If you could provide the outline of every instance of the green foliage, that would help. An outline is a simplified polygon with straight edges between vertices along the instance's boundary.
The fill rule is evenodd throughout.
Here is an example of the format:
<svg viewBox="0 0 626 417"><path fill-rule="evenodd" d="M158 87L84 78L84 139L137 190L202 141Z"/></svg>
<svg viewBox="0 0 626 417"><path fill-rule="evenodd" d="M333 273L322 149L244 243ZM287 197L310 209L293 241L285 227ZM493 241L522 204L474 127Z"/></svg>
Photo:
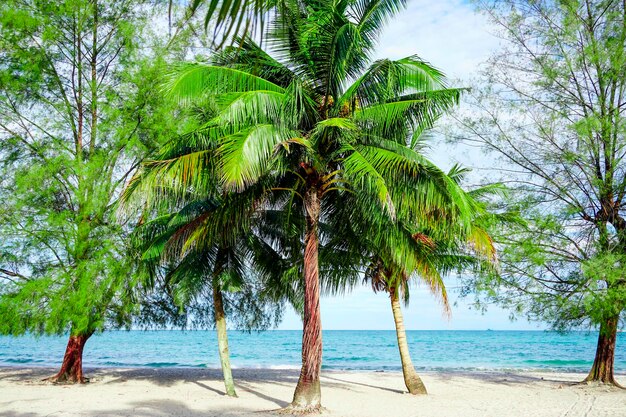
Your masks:
<svg viewBox="0 0 626 417"><path fill-rule="evenodd" d="M518 213L525 221L505 223L494 228L494 237L500 247L501 272L468 282L470 289L479 289L479 301L496 301L511 309L514 314L552 323L555 328L562 330L579 326L596 326L620 315L625 305L622 259L626 249L626 224L623 210L625 193L624 165L626 82L624 45L626 41L625 11L623 2L577 0L573 1L527 1L481 2L480 7L501 29L505 42L502 49L486 65L482 84L477 89L474 111L464 133L501 158L502 178L512 190L508 198L497 201L499 211Z"/></svg>
<svg viewBox="0 0 626 417"><path fill-rule="evenodd" d="M216 322L212 293L216 287L222 292L225 312L231 325L244 330L261 330L277 324L282 315L282 305L273 298L264 295L264 285L278 269L278 265L267 265L267 252L258 248L262 245L250 231L239 229L228 236L215 237L213 233L203 238L203 244L192 248L185 248L182 241L199 222L215 224L217 229L227 228L237 219L238 211L230 210L238 204L228 199L196 201L185 206L177 213L160 217L139 227L135 232L135 245L143 255L141 265L144 275L144 282L151 291L138 316L138 323L147 327L174 325L182 327L214 327ZM182 253L178 251L182 243Z"/></svg>
<svg viewBox="0 0 626 417"><path fill-rule="evenodd" d="M26 332L89 334L110 327L129 327L136 308L138 285L128 253L128 233L125 226L116 221L114 211L121 188L134 168L145 155L177 130L173 113L176 104L161 99L157 87L167 57L161 53L164 39L157 39L148 26L153 16L144 6L133 1L46 1L10 0L0 4L0 181L0 320L2 333L19 334Z"/></svg>
<svg viewBox="0 0 626 417"><path fill-rule="evenodd" d="M237 39L238 46L226 47L205 62L180 64L172 73L166 88L172 96L187 107L209 103L211 111L202 127L171 140L152 161L144 164L124 194L128 212L139 208L155 216L165 208L172 213L210 197L222 201L239 199L247 194L254 194L247 211L223 205L230 214L217 217L205 210L185 223L184 231L165 242L159 239L145 254L176 248L172 261L181 262L193 252L234 245L245 234L255 241L251 255L261 248L274 267L269 269L257 263L254 269L265 271L265 292L277 300L287 298L298 309L302 306L303 244L305 224L304 195L314 189L323 201L319 228L319 267L323 291L337 293L353 287L376 254L384 254L384 262L407 275L420 275L440 294L444 289L440 274L472 262L471 250L492 257L492 243L476 222L484 214L484 207L458 185L463 172L459 168L447 175L421 155L423 133L432 127L438 117L458 103L462 89L447 88L443 74L417 56L369 63L381 25L403 6L403 2L365 1L361 2L287 2L276 7L276 19L264 29L265 49L247 37ZM428 243L414 237L424 235ZM431 247L432 238L441 243Z"/></svg>

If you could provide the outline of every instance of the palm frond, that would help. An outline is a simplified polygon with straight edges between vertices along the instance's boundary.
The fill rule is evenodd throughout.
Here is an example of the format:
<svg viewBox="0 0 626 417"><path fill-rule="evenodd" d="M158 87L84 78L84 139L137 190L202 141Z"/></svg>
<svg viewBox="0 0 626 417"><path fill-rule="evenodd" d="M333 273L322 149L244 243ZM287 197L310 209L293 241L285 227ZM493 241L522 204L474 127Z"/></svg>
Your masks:
<svg viewBox="0 0 626 417"><path fill-rule="evenodd" d="M395 207L391 195L384 177L380 173L367 155L348 144L344 144L344 149L350 153L343 161L343 169L345 177L357 188L364 192L377 196L379 202L387 211L392 218L395 217Z"/></svg>
<svg viewBox="0 0 626 417"><path fill-rule="evenodd" d="M424 93L437 90L447 90L444 74L415 55L398 60L390 60L384 59L375 61L343 94L337 101L337 108L352 103L361 107L384 103L397 97L408 94Z"/></svg>
<svg viewBox="0 0 626 417"><path fill-rule="evenodd" d="M294 133L271 124L260 124L225 137L219 151L221 159L221 182L229 189L241 191L247 186L255 182L265 173L271 162L276 147L291 139Z"/></svg>
<svg viewBox="0 0 626 417"><path fill-rule="evenodd" d="M243 92L259 90L263 90L280 93L285 93L283 88L265 79L237 69L197 63L184 63L173 69L164 86L164 91L182 102L187 102L209 94L217 94Z"/></svg>

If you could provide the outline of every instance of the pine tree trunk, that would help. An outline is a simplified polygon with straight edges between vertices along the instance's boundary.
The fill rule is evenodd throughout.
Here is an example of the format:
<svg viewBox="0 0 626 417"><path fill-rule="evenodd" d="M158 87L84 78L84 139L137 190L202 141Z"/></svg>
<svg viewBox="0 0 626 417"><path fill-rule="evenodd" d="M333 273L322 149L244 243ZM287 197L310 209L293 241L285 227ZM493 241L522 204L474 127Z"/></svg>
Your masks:
<svg viewBox="0 0 626 417"><path fill-rule="evenodd" d="M405 384L410 394L427 394L427 391L421 379L416 372L411 359L403 321L403 317L400 304L396 290L393 288L390 289L390 296L391 304L396 330L397 339Z"/></svg>
<svg viewBox="0 0 626 417"><path fill-rule="evenodd" d="M237 397L231 368L228 342L226 318L224 310L222 293L218 282L213 282L213 294L215 322L217 332L220 361L227 395L234 397Z"/></svg>
<svg viewBox="0 0 626 417"><path fill-rule="evenodd" d="M597 382L619 386L614 378L614 359L619 316L614 316L607 319L601 324L598 339L595 359L592 367L584 382Z"/></svg>
<svg viewBox="0 0 626 417"><path fill-rule="evenodd" d="M82 363L82 359L84 347L91 334L82 334L78 335L70 335L61 367L58 373L51 377L45 380L56 383L85 383L89 380L83 376Z"/></svg>
<svg viewBox="0 0 626 417"><path fill-rule="evenodd" d="M306 212L306 224L304 262L304 306L302 352L302 366L299 379L292 402L287 408L288 412L303 413L319 412L321 408L320 374L322 359L322 333L320 309L320 290L318 264L318 224L321 208L320 195L315 187L310 187L305 194L304 201Z"/></svg>

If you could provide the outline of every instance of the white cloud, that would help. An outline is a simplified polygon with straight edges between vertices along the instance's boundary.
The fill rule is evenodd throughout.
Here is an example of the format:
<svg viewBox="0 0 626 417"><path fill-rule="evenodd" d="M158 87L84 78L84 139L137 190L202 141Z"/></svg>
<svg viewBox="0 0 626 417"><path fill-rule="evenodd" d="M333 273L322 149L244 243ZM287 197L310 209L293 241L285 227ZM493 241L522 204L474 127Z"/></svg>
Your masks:
<svg viewBox="0 0 626 417"><path fill-rule="evenodd" d="M429 1L424 0L409 0L406 11L397 16L388 26L380 39L375 59L384 58L396 59L416 54L445 73L451 81L450 85L456 87L471 87L471 79L476 77L481 63L485 62L501 44L501 40L494 35L496 29L483 14L478 13L468 1L456 0ZM445 170L449 169L455 162L469 168L483 168L486 161L480 150L465 144L447 144L435 131L433 146L426 154L435 164ZM483 172L475 172L468 178L474 182L479 183ZM440 128L450 122L444 118L439 123Z"/></svg>
<svg viewBox="0 0 626 417"><path fill-rule="evenodd" d="M410 0L406 11L397 16L388 26L380 39L376 58L390 58L395 59L416 54L444 72L448 77L466 80L489 55L497 48L500 40L491 34L494 32L486 17L473 11L473 6L464 1L456 0L433 1L421 0Z"/></svg>

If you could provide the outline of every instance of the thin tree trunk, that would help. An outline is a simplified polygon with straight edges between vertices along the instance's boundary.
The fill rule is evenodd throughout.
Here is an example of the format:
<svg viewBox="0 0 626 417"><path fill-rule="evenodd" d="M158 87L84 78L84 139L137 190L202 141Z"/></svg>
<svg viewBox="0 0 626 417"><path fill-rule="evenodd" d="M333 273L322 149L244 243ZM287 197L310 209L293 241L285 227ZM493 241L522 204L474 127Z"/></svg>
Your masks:
<svg viewBox="0 0 626 417"><path fill-rule="evenodd" d="M619 386L614 378L614 359L619 316L615 316L607 319L601 324L599 333L595 358L593 365L589 373L583 382L597 382Z"/></svg>
<svg viewBox="0 0 626 417"><path fill-rule="evenodd" d="M421 379L416 372L411 359L405 330L401 308L397 293L395 289L391 287L390 292L391 305L395 324L398 345L402 366L403 375L406 386L410 394L427 394L427 391Z"/></svg>
<svg viewBox="0 0 626 417"><path fill-rule="evenodd" d="M214 281L213 286L213 294L215 321L217 332L220 361L227 395L234 397L237 397L231 368L228 343L226 318L223 305L223 299L221 290L219 287L219 283Z"/></svg>
<svg viewBox="0 0 626 417"><path fill-rule="evenodd" d="M82 25L79 25L77 29L76 46L76 53L77 55L75 63L75 67L77 83L77 87L75 89L74 94L76 101L76 107L78 122L78 131L75 143L76 160L82 161L84 113L83 102L83 88L82 84L83 78L82 62L83 58L82 43Z"/></svg>
<svg viewBox="0 0 626 417"><path fill-rule="evenodd" d="M306 212L306 223L304 261L304 306L302 352L302 366L299 380L294 393L293 401L286 410L290 412L303 413L319 412L321 408L320 374L322 359L322 333L320 309L320 290L318 264L318 224L321 208L320 195L316 187L309 187L304 196L304 201Z"/></svg>
<svg viewBox="0 0 626 417"><path fill-rule="evenodd" d="M84 377L82 367L82 359L84 347L91 334L81 334L77 335L70 335L61 367L58 373L52 377L45 379L51 382L60 383L84 383L88 382L88 379Z"/></svg>
<svg viewBox="0 0 626 417"><path fill-rule="evenodd" d="M93 13L92 36L92 41L91 60L90 64L91 68L91 125L89 149L89 156L92 157L95 149L97 138L98 114L98 81L97 76L98 54L98 0L93 0Z"/></svg>

